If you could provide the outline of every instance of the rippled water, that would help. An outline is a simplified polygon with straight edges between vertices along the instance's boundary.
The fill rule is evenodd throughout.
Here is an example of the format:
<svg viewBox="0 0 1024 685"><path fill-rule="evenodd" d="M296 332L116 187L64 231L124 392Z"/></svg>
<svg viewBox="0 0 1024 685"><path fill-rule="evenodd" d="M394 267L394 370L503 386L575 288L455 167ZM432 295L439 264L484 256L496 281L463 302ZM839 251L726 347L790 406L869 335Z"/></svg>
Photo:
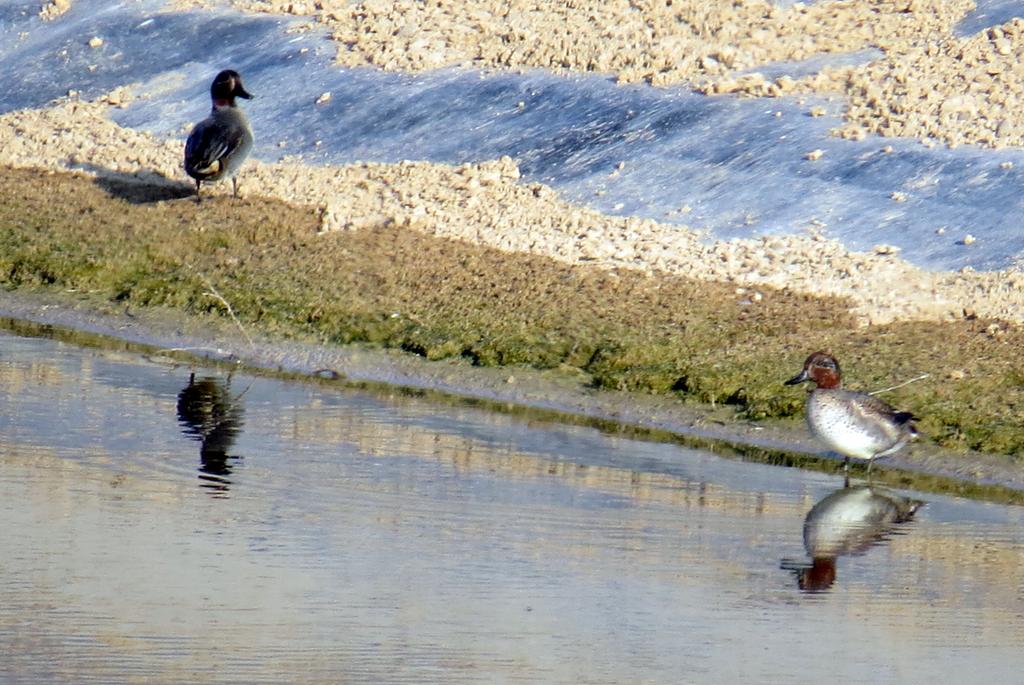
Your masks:
<svg viewBox="0 0 1024 685"><path fill-rule="evenodd" d="M0 683L170 682L488 682L571 683L782 682L1016 682L1024 664L1024 517L1021 509L928 495L841 489L841 481L820 474L726 460L707 453L392 394L357 392L160 363L123 351L81 349L47 339L0 335ZM927 501L908 524L894 514L908 496Z"/></svg>

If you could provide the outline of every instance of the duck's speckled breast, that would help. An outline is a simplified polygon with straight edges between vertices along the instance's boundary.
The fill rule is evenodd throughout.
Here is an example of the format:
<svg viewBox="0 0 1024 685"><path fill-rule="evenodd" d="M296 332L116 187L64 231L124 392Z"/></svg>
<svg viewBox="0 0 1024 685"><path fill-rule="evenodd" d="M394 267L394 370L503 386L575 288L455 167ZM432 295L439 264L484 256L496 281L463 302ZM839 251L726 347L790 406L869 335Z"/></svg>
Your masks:
<svg viewBox="0 0 1024 685"><path fill-rule="evenodd" d="M226 138L233 141L237 140L237 146L230 149L223 159L225 169L224 176L230 177L234 174L249 155L253 146L253 137L247 117L242 110L235 108L225 108L214 113L218 128Z"/></svg>
<svg viewBox="0 0 1024 685"><path fill-rule="evenodd" d="M811 432L834 450L848 456L863 459L870 459L900 444L901 428L892 422L891 416L877 409L878 400L864 393L837 389L816 389L809 395L806 408L806 417Z"/></svg>

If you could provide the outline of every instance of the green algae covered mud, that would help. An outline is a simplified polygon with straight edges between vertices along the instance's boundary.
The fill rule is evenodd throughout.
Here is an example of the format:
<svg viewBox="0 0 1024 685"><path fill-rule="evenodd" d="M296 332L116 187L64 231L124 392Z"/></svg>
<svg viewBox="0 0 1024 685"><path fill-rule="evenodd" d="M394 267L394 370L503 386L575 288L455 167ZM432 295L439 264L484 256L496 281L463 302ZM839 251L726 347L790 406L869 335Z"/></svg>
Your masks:
<svg viewBox="0 0 1024 685"><path fill-rule="evenodd" d="M892 404L921 416L920 428L934 444L945 448L978 450L1015 457L1024 451L1024 430L1019 420L1024 374L1018 354L1024 335L1019 327L974 317L942 322L907 321L862 328L843 300L764 288L758 298L733 284L631 270L598 268L431 236L386 222L352 231L321 232L318 213L272 200L218 197L199 205L186 198L187 186L117 184L89 177L33 170L5 169L0 179L0 278L5 288L27 292L74 293L128 308L167 307L196 316L235 316L244 328L268 335L330 345L356 342L405 350L432 360L459 358L478 366L527 366L582 377L590 387L669 396L682 401L729 407L730 413L745 419L800 419L804 394L781 386L810 349L826 348L842 360L851 387L876 390L926 373L928 377L884 395Z"/></svg>

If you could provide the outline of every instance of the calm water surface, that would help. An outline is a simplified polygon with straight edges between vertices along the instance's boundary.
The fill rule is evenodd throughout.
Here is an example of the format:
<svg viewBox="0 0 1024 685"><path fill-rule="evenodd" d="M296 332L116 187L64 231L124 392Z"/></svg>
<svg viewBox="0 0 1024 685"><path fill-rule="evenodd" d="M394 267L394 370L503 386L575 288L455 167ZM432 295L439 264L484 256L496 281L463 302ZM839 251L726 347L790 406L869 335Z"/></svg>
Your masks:
<svg viewBox="0 0 1024 685"><path fill-rule="evenodd" d="M168 682L525 683L901 682L1019 682L1024 664L1024 520L1021 509L930 495L840 490L841 481L821 474L725 460L712 454L401 396L349 391L149 361L133 353L76 348L53 340L0 336L0 683ZM909 523L896 523L895 509L908 496L927 501ZM809 523L813 563L804 542L805 517L828 497Z"/></svg>

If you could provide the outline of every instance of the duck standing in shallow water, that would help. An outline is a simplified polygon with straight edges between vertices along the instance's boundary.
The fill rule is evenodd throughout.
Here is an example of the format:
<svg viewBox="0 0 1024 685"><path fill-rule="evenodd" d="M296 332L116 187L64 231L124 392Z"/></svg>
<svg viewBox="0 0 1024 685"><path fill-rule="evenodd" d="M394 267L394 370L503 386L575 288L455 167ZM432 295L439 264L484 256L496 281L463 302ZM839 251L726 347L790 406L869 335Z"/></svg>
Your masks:
<svg viewBox="0 0 1024 685"><path fill-rule="evenodd" d="M849 457L867 460L869 474L874 459L893 454L919 435L913 424L915 417L911 412L898 412L882 400L866 393L842 389L839 365L835 358L825 352L815 352L806 359L801 373L787 381L786 386L808 381L815 383L816 387L809 393L806 404L806 420L813 435L844 456L844 471L848 473Z"/></svg>
<svg viewBox="0 0 1024 685"><path fill-rule="evenodd" d="M211 86L212 111L208 117L197 124L188 137L185 148L184 165L186 172L196 181L196 202L200 202L200 187L202 182L213 182L228 176L232 179L234 197L238 196L235 174L250 152L253 145L253 136L248 120L243 111L236 107L235 98L252 99L252 95L244 89L240 75L234 70L224 70L217 75Z"/></svg>

